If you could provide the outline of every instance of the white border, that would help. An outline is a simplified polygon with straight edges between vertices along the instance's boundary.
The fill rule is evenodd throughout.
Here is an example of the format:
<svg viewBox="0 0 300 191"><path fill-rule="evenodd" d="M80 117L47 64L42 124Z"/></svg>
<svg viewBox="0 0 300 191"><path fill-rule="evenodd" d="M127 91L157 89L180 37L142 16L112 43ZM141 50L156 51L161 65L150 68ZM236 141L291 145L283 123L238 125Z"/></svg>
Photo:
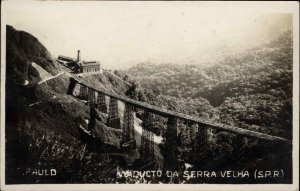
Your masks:
<svg viewBox="0 0 300 191"><path fill-rule="evenodd" d="M237 185L217 184L177 185L170 185L162 184L146 185L124 184L119 185L115 184L51 184L29 185L31 184L23 185L5 185L5 179L4 175L5 169L5 122L5 75L6 67L5 69L6 41L6 23L5 12L7 7L12 4L18 3L14 5L25 2L20 2L12 1L14 2L3 1L1 8L1 180L1 190L21 190L25 191L40 190L106 190L170 190L223 190L249 190L253 191L258 190L262 191L266 190L283 191L289 190L294 191L298 188L299 190L299 2L295 1L291 2L201 2L201 5L207 4L217 6L236 6L237 8L240 6L248 6L261 11L280 12L287 12L293 14L293 56L294 54L293 61L293 184L241 184ZM199 6L200 2L169 2L167 3L184 4L194 3ZM142 3L140 2L111 2L116 4L129 3ZM147 3L166 3L164 2L144 2ZM31 3L38 3L40 2L25 1ZM45 3L61 3L59 2L48 2ZM95 2L85 2L88 3L97 3Z"/></svg>

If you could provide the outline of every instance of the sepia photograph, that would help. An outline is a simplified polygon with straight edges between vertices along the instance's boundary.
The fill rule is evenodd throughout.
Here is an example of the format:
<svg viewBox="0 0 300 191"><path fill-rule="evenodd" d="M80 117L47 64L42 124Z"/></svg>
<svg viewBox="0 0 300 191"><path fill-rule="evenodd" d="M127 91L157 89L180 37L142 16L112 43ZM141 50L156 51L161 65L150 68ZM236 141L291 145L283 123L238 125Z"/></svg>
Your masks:
<svg viewBox="0 0 300 191"><path fill-rule="evenodd" d="M255 2L135 1L3 1L1 5L1 190L166 190L227 190L269 190L296 191L299 187L299 2Z"/></svg>

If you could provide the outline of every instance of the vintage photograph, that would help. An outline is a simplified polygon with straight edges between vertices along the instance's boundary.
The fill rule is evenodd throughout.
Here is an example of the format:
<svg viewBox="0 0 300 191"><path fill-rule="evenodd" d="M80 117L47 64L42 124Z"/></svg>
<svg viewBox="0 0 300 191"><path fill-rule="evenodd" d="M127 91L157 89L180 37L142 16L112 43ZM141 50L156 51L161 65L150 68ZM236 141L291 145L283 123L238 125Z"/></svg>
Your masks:
<svg viewBox="0 0 300 191"><path fill-rule="evenodd" d="M294 185L299 173L299 146L299 113L295 113L299 104L299 95L295 90L299 85L299 56L295 49L299 44L299 32L295 25L299 20L299 4L295 2L213 2L175 2L39 1L10 2L4 1L1 8L1 38L1 153L1 184L6 186L55 184L80 184L84 187L90 184L121 184L135 184L252 185Z"/></svg>

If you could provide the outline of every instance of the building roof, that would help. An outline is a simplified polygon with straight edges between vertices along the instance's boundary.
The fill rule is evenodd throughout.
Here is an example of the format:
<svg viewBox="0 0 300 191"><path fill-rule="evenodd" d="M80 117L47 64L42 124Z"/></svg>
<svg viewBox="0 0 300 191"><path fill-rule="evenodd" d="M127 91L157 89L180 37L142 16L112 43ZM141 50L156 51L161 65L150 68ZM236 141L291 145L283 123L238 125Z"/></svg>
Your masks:
<svg viewBox="0 0 300 191"><path fill-rule="evenodd" d="M83 67L96 66L100 66L100 62L96 61L86 61L88 62L84 61L83 61L81 65Z"/></svg>

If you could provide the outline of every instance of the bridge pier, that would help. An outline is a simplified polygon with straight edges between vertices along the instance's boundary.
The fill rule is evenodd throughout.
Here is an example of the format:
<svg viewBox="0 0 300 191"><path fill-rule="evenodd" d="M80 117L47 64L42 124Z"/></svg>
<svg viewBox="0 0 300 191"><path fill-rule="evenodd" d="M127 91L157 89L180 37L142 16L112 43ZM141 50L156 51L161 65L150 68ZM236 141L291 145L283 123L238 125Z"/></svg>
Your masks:
<svg viewBox="0 0 300 191"><path fill-rule="evenodd" d="M152 162L154 161L154 136L152 130L153 132L153 124L154 114L149 112L146 112L146 118L144 122L144 125L142 129L141 146L141 150L142 158L145 160L143 161Z"/></svg>
<svg viewBox="0 0 300 191"><path fill-rule="evenodd" d="M124 119L122 135L122 139L120 144L122 148L126 148L131 152L136 149L136 143L134 129L134 110L133 106L129 104L125 104L125 108Z"/></svg>
<svg viewBox="0 0 300 191"><path fill-rule="evenodd" d="M96 125L96 120L97 114L95 109L95 105L94 104L90 104L90 119L88 125L88 129L89 131L95 129Z"/></svg>
<svg viewBox="0 0 300 191"><path fill-rule="evenodd" d="M206 128L202 125L198 124L198 129L197 136L198 142L200 147L206 146L207 142L207 135L208 137L207 132L207 128Z"/></svg>
<svg viewBox="0 0 300 191"><path fill-rule="evenodd" d="M94 104L96 100L95 97L95 91L93 89L89 88L88 89L88 102L89 100L91 104Z"/></svg>
<svg viewBox="0 0 300 191"><path fill-rule="evenodd" d="M75 87L77 83L77 81L75 79L71 78L70 78L69 82L70 80L70 82L67 92L68 95L73 95Z"/></svg>
<svg viewBox="0 0 300 191"><path fill-rule="evenodd" d="M196 153L194 157L194 163L198 166L202 166L204 158L208 155L207 154L208 138L207 127L201 124L196 124L198 125L197 130L198 128L195 139L196 138L195 142L194 151Z"/></svg>
<svg viewBox="0 0 300 191"><path fill-rule="evenodd" d="M103 113L107 114L107 111L108 107L107 109L106 99L105 95L100 92L98 92L97 100L98 110Z"/></svg>
<svg viewBox="0 0 300 191"><path fill-rule="evenodd" d="M108 122L108 126L113 128L120 129L121 129L120 119L119 115L118 106L118 100L116 99L111 97L110 100L109 109Z"/></svg>
<svg viewBox="0 0 300 191"><path fill-rule="evenodd" d="M167 131L165 136L166 136L165 150L164 161L164 168L170 170L177 170L178 166L178 127L178 119L175 117L169 117L167 123Z"/></svg>
<svg viewBox="0 0 300 191"><path fill-rule="evenodd" d="M88 92L86 91L88 91L88 87L84 85L81 84L80 87L79 97L81 97L83 99L87 99Z"/></svg>
<svg viewBox="0 0 300 191"><path fill-rule="evenodd" d="M232 146L233 146L234 150L234 153L238 154L240 151L241 147L243 147L245 143L245 137L238 134L235 134L235 136L236 136Z"/></svg>

